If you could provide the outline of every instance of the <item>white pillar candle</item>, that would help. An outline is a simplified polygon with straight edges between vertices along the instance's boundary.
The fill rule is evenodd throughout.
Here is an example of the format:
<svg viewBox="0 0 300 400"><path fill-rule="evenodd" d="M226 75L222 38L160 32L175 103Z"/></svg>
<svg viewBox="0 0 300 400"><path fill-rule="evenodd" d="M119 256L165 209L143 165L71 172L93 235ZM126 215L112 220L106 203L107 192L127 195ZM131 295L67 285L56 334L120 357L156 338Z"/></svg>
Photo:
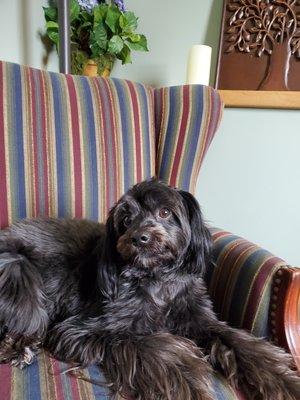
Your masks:
<svg viewBox="0 0 300 400"><path fill-rule="evenodd" d="M211 58L212 48L208 46L204 45L193 45L190 50L189 53L187 67L187 73L186 84L196 84L209 85L210 72Z"/></svg>

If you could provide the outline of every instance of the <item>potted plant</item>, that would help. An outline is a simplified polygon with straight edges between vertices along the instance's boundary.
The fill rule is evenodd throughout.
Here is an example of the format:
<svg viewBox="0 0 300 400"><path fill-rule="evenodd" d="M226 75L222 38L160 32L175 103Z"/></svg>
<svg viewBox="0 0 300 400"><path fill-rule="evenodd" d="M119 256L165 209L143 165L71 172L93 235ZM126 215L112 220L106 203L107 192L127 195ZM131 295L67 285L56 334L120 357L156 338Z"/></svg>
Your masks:
<svg viewBox="0 0 300 400"><path fill-rule="evenodd" d="M71 68L73 74L100 75L108 77L116 59L122 60L122 64L131 63L131 51L148 51L147 44L147 40L145 36L136 32L138 20L134 13L125 9L124 0L70 0ZM46 34L55 45L57 50L59 46L58 23L58 12L56 2L49 0L49 7L44 7L44 13L46 21Z"/></svg>

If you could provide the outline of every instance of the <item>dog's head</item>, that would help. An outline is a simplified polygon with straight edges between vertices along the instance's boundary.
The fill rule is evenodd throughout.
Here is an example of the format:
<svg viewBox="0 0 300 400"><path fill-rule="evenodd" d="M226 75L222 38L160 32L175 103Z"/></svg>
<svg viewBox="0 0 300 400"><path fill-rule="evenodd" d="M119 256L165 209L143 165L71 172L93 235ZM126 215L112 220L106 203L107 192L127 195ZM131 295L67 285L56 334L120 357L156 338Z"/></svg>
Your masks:
<svg viewBox="0 0 300 400"><path fill-rule="evenodd" d="M195 198L187 192L175 189L155 180L150 180L137 184L122 197L111 211L107 223L107 233L106 254L117 253L118 260L129 273L131 268L139 269L144 274L151 274L155 271L164 273L181 271L187 273L202 274L208 261L211 241L209 233L203 222L199 206ZM108 272L112 274L112 264Z"/></svg>

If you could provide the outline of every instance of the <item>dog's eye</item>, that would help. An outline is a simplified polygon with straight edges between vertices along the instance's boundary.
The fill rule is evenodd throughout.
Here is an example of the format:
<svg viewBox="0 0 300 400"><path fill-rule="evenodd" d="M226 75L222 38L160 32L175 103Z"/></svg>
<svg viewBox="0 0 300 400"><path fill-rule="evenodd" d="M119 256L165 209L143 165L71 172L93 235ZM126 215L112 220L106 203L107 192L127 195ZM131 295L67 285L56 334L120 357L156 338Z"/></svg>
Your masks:
<svg viewBox="0 0 300 400"><path fill-rule="evenodd" d="M171 212L168 208L163 208L159 210L159 216L162 218L168 218L170 216Z"/></svg>
<svg viewBox="0 0 300 400"><path fill-rule="evenodd" d="M123 220L123 224L127 229L132 223L132 218L129 216L125 216Z"/></svg>

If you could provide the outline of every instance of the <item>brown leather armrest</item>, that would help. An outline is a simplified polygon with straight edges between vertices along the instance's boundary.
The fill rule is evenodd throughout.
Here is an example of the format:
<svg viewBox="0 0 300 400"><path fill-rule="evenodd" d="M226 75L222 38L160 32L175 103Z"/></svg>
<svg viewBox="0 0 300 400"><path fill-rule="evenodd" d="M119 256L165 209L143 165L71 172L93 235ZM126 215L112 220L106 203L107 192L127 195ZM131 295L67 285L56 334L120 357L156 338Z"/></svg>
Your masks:
<svg viewBox="0 0 300 400"><path fill-rule="evenodd" d="M272 338L275 343L283 347L290 352L293 356L298 369L300 371L300 268L282 267L276 273L272 288L272 292L270 312L270 319L272 335Z"/></svg>

